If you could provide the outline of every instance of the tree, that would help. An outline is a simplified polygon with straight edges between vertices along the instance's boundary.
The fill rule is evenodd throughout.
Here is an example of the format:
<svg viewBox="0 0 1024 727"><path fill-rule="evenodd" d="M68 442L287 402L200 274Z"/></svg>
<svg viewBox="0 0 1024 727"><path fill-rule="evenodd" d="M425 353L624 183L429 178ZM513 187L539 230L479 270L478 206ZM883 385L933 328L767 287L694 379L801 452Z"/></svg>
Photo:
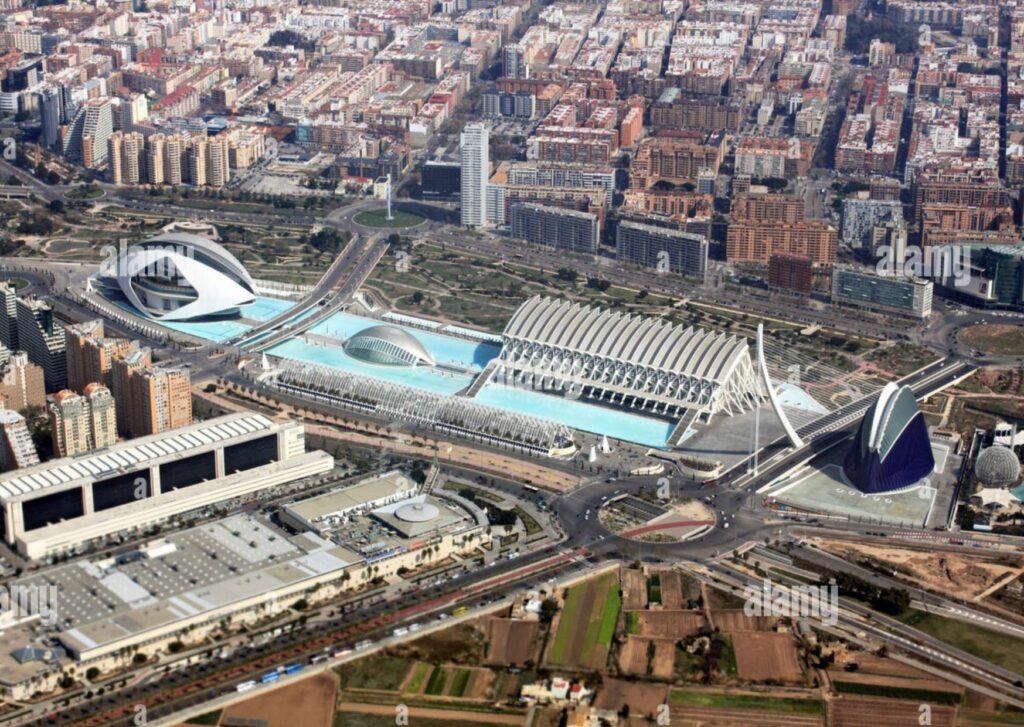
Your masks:
<svg viewBox="0 0 1024 727"><path fill-rule="evenodd" d="M85 676L87 680L92 681L96 679L100 674L100 670L96 667L91 667L87 669Z"/></svg>
<svg viewBox="0 0 1024 727"><path fill-rule="evenodd" d="M49 207L50 211L58 214L62 214L65 210L65 205L63 200L58 199L54 199L49 203Z"/></svg>
<svg viewBox="0 0 1024 727"><path fill-rule="evenodd" d="M553 598L546 598L541 604L539 616L541 623L550 623L558 609L557 601Z"/></svg>

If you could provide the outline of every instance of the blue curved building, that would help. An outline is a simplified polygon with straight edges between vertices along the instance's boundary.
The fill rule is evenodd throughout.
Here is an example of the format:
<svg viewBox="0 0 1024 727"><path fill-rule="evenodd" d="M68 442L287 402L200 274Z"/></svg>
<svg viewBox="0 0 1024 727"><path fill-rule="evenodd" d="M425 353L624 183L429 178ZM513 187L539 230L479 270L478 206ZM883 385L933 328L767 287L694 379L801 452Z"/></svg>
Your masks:
<svg viewBox="0 0 1024 727"><path fill-rule="evenodd" d="M935 464L926 423L910 387L889 383L884 388L863 419L843 464L845 476L861 492L873 494L899 490L916 484L933 470Z"/></svg>

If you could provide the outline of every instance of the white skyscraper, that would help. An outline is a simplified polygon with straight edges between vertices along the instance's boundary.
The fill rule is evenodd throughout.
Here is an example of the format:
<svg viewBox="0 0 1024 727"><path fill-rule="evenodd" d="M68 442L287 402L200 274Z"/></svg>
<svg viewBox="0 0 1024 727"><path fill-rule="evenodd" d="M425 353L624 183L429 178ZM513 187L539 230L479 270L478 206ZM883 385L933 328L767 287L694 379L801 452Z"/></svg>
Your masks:
<svg viewBox="0 0 1024 727"><path fill-rule="evenodd" d="M466 124L460 138L461 156L461 225L476 227L485 225L487 221L487 184L489 176L489 130L486 124L478 122Z"/></svg>

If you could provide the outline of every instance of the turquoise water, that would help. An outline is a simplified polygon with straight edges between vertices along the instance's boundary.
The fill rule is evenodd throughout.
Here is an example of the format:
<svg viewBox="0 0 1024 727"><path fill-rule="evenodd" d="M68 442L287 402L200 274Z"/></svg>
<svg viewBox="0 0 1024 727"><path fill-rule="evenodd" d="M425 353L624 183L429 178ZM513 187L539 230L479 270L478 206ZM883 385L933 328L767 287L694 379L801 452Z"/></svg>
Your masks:
<svg viewBox="0 0 1024 727"><path fill-rule="evenodd" d="M230 320L214 320L210 321L200 321L182 322L162 321L158 324L164 327L190 335L216 342L223 342L249 330L250 326Z"/></svg>
<svg viewBox="0 0 1024 727"><path fill-rule="evenodd" d="M247 306L243 306L240 310L242 317L262 322L269 320L294 306L295 302L291 301L262 297L258 297L255 302Z"/></svg>
<svg viewBox="0 0 1024 727"><path fill-rule="evenodd" d="M501 385L487 384L475 397L476 401L501 408L562 423L573 428L656 448L664 448L675 424L659 420L622 412L558 396Z"/></svg>
<svg viewBox="0 0 1024 727"><path fill-rule="evenodd" d="M482 368L500 353L500 346L488 343L478 343L448 336L432 333L388 321L385 325L401 328L417 338L432 355L439 364L447 364L467 368L473 366ZM348 338L371 326L382 324L380 321L343 312L339 312L312 327L311 332L323 335Z"/></svg>
<svg viewBox="0 0 1024 727"><path fill-rule="evenodd" d="M348 355L339 347L327 347L312 345L300 339L291 339L266 350L269 355L276 356L314 363L334 368L346 372L378 379L413 387L440 394L452 395L469 385L473 379L468 375L448 375L431 368L377 365L361 361Z"/></svg>

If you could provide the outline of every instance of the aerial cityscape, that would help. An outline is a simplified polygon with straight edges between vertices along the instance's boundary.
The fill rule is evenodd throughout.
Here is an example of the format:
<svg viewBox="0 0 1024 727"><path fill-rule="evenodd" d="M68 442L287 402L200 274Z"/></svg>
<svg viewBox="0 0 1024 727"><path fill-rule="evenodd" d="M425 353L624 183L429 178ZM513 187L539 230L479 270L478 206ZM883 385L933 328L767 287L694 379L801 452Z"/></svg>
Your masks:
<svg viewBox="0 0 1024 727"><path fill-rule="evenodd" d="M1024 9L1014 1L906 0L286 0L0 0L0 725L213 725L223 727L646 727L977 727L1024 724Z"/></svg>

